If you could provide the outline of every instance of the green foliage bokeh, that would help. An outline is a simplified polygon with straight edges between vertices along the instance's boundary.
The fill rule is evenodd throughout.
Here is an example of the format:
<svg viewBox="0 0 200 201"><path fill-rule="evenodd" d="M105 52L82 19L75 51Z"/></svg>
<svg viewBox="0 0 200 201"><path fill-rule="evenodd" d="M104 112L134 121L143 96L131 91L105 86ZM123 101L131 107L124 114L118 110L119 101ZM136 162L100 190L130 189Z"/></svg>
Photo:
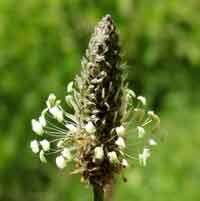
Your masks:
<svg viewBox="0 0 200 201"><path fill-rule="evenodd" d="M38 115L44 106L44 102L49 93L53 92L59 97L64 97L67 83L71 80L80 69L80 60L83 55L94 26L103 15L110 13L119 27L124 61L129 67L127 71L130 87L139 94L144 94L149 99L149 107L154 109L160 114L162 121L161 136L162 140L146 169L133 164L133 168L125 172L128 182L124 184L120 178L116 181L114 200L136 201L196 201L200 200L199 186L200 182L200 161L198 156L200 143L199 133L200 129L200 43L200 0L194 0L107 0L98 1L90 0L20 0L0 0L0 7L0 201L51 201L55 200L64 201L82 201L92 199L91 190L80 184L78 176L69 176L67 172L59 172L53 164L41 165L38 159L31 152L29 148L29 142L33 135L30 125L30 120Z"/></svg>

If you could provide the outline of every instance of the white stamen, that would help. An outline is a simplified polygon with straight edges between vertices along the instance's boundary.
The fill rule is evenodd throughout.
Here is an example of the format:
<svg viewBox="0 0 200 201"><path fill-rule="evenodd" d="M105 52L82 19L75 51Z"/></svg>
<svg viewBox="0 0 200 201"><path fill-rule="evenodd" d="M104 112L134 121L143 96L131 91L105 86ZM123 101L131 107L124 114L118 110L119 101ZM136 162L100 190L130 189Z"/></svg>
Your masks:
<svg viewBox="0 0 200 201"><path fill-rule="evenodd" d="M158 145L157 144L157 142L153 139L149 139L149 145L154 146Z"/></svg>
<svg viewBox="0 0 200 201"><path fill-rule="evenodd" d="M39 123L40 123L42 127L46 127L47 123L46 122L45 116L43 115L42 114L39 118Z"/></svg>
<svg viewBox="0 0 200 201"><path fill-rule="evenodd" d="M68 160L71 160L72 158L72 156L70 150L68 148L64 148L62 152L61 153L64 158Z"/></svg>
<svg viewBox="0 0 200 201"><path fill-rule="evenodd" d="M56 164L58 168L63 169L66 167L66 162L65 158L61 155L61 156L56 157Z"/></svg>
<svg viewBox="0 0 200 201"><path fill-rule="evenodd" d="M92 121L88 122L85 126L86 131L90 134L95 133L96 129L92 122L90 122Z"/></svg>
<svg viewBox="0 0 200 201"><path fill-rule="evenodd" d="M45 151L41 150L39 156L41 162L46 163L47 162L46 158L44 154L44 152Z"/></svg>
<svg viewBox="0 0 200 201"><path fill-rule="evenodd" d="M49 111L58 122L62 122L64 119L63 111L61 110L56 106L55 106L51 108L50 107Z"/></svg>
<svg viewBox="0 0 200 201"><path fill-rule="evenodd" d="M36 134L41 135L42 135L44 131L43 130L42 126L40 122L34 119L33 118L31 122L32 124L32 129Z"/></svg>
<svg viewBox="0 0 200 201"><path fill-rule="evenodd" d="M64 118L63 111L60 110L57 114L56 120L57 118L58 122L63 122Z"/></svg>
<svg viewBox="0 0 200 201"><path fill-rule="evenodd" d="M118 136L123 136L125 134L125 130L124 126L121 125L121 126L115 128L116 132Z"/></svg>
<svg viewBox="0 0 200 201"><path fill-rule="evenodd" d="M73 81L69 82L69 83L67 87L67 92L70 93L73 91Z"/></svg>
<svg viewBox="0 0 200 201"><path fill-rule="evenodd" d="M139 162L144 166L146 166L146 162L147 160L150 156L150 152L148 148L144 148L143 153L141 154L139 154Z"/></svg>
<svg viewBox="0 0 200 201"><path fill-rule="evenodd" d="M40 141L40 143L42 147L42 148L45 152L50 150L50 144L48 140L44 139L45 140Z"/></svg>
<svg viewBox="0 0 200 201"><path fill-rule="evenodd" d="M111 151L113 152L108 152L107 154L109 159L111 163L118 163L119 161L117 155L115 151Z"/></svg>
<svg viewBox="0 0 200 201"><path fill-rule="evenodd" d="M65 100L69 107L70 106L71 107L72 106L73 98L71 95L67 95L65 98Z"/></svg>
<svg viewBox="0 0 200 201"><path fill-rule="evenodd" d="M157 122L157 126L161 125L160 124L160 119L158 115L153 112L155 111L148 111L148 115Z"/></svg>
<svg viewBox="0 0 200 201"><path fill-rule="evenodd" d="M55 105L56 97L54 94L50 94L46 102L48 108L50 108L54 106Z"/></svg>
<svg viewBox="0 0 200 201"><path fill-rule="evenodd" d="M154 111L148 111L147 113L148 115L153 117L155 115Z"/></svg>
<svg viewBox="0 0 200 201"><path fill-rule="evenodd" d="M144 137L145 131L143 127L139 126L137 126L138 137L140 138Z"/></svg>
<svg viewBox="0 0 200 201"><path fill-rule="evenodd" d="M142 96L138 96L137 99L144 105L146 105L146 98Z"/></svg>
<svg viewBox="0 0 200 201"><path fill-rule="evenodd" d="M128 167L129 165L127 160L126 159L122 159L122 162L121 163L123 167Z"/></svg>
<svg viewBox="0 0 200 201"><path fill-rule="evenodd" d="M65 125L67 129L68 129L72 132L76 132L77 130L77 129L74 125L70 124L67 124Z"/></svg>
<svg viewBox="0 0 200 201"><path fill-rule="evenodd" d="M39 145L37 140L33 140L32 142L31 140L30 147L33 153L37 154L39 151Z"/></svg>
<svg viewBox="0 0 200 201"><path fill-rule="evenodd" d="M104 158L104 151L102 146L98 146L100 147L96 147L94 150L94 159L101 160Z"/></svg>
<svg viewBox="0 0 200 201"><path fill-rule="evenodd" d="M126 146L123 138L121 137L119 137L115 142L116 146L117 144L120 149L124 149Z"/></svg>
<svg viewBox="0 0 200 201"><path fill-rule="evenodd" d="M65 141L62 140L58 141L57 146L59 148L63 147L64 143L64 142Z"/></svg>
<svg viewBox="0 0 200 201"><path fill-rule="evenodd" d="M134 91L130 89L127 89L127 94L130 98L131 97L135 98L136 96Z"/></svg>

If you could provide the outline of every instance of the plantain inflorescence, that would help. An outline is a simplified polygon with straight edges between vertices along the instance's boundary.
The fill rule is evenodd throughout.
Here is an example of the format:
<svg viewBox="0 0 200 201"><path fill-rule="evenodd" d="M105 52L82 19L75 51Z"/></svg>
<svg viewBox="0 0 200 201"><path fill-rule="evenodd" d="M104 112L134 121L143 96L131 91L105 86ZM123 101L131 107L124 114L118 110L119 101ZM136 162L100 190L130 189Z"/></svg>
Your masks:
<svg viewBox="0 0 200 201"><path fill-rule="evenodd" d="M114 175L119 173L130 164L138 161L141 165L146 165L147 160L151 154L151 148L157 145L155 132L159 128L160 120L158 116L152 111L145 110L146 100L143 96L138 96L129 88L125 79L124 79L120 53L119 38L116 28L110 15L106 15L96 26L89 42L88 48L81 62L81 73L75 77L74 81L70 82L67 87L67 92L65 100L68 106L61 106L61 102L54 94L50 94L46 102L46 107L41 113L40 118L32 120L32 128L38 137L29 143L33 153L38 154L41 161L46 163L51 154L55 155L55 161L58 168L65 169L70 162L74 164L74 168L71 173L81 173L81 181L85 182L92 185L97 185L103 188L112 182ZM68 108L71 113L66 111L64 107Z"/></svg>

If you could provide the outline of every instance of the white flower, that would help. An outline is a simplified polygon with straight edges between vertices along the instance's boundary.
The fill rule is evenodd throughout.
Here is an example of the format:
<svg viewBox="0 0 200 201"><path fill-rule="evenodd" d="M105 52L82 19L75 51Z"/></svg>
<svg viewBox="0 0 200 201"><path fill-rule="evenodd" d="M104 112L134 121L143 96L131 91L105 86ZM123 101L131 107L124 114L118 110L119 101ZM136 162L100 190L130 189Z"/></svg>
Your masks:
<svg viewBox="0 0 200 201"><path fill-rule="evenodd" d="M155 111L148 111L148 114L151 118L157 122L157 127L159 127L160 123L160 119L158 115L153 112Z"/></svg>
<svg viewBox="0 0 200 201"><path fill-rule="evenodd" d="M40 141L40 143L42 147L42 148L45 152L50 150L50 144L48 140L44 139L45 140Z"/></svg>
<svg viewBox="0 0 200 201"><path fill-rule="evenodd" d="M145 132L144 128L140 126L137 126L138 137L141 138L144 136Z"/></svg>
<svg viewBox="0 0 200 201"><path fill-rule="evenodd" d="M96 147L94 150L94 159L101 160L104 158L104 151L102 146L98 146L100 147Z"/></svg>
<svg viewBox="0 0 200 201"><path fill-rule="evenodd" d="M41 150L39 156L41 162L46 163L47 162L46 158L44 154L44 152L45 151Z"/></svg>
<svg viewBox="0 0 200 201"><path fill-rule="evenodd" d="M42 126L40 122L34 119L33 118L31 122L32 124L32 129L36 134L41 135L42 135L44 131Z"/></svg>
<svg viewBox="0 0 200 201"><path fill-rule="evenodd" d="M39 145L37 140L33 140L32 142L31 140L30 147L33 153L37 154L39 151Z"/></svg>
<svg viewBox="0 0 200 201"><path fill-rule="evenodd" d="M153 117L155 115L154 111L148 111L147 113L148 115Z"/></svg>
<svg viewBox="0 0 200 201"><path fill-rule="evenodd" d="M70 150L68 148L64 148L62 152L61 153L64 158L68 160L71 160L72 158L72 156Z"/></svg>
<svg viewBox="0 0 200 201"><path fill-rule="evenodd" d="M136 96L134 91L130 89L127 89L127 94L130 98L131 97L135 98Z"/></svg>
<svg viewBox="0 0 200 201"><path fill-rule="evenodd" d="M49 112L54 116L52 117L56 118L58 113L59 113L60 109L56 106L55 106L51 108L50 107Z"/></svg>
<svg viewBox="0 0 200 201"><path fill-rule="evenodd" d="M113 152L108 152L107 155L109 159L110 162L113 163L118 163L119 162L118 159L117 155L115 151L111 151Z"/></svg>
<svg viewBox="0 0 200 201"><path fill-rule="evenodd" d="M61 155L61 156L56 157L56 164L58 168L62 169L66 167L66 162L65 158Z"/></svg>
<svg viewBox="0 0 200 201"><path fill-rule="evenodd" d="M144 148L144 149L142 154L139 154L139 162L142 164L144 165L142 166L146 166L146 162L147 160L150 156L150 152L148 148Z"/></svg>
<svg viewBox="0 0 200 201"><path fill-rule="evenodd" d="M92 122L90 122L92 121L88 122L85 126L86 131L90 134L95 133L96 129Z"/></svg>
<svg viewBox="0 0 200 201"><path fill-rule="evenodd" d="M67 95L65 98L65 100L68 106L72 107L73 103L72 105L73 101L73 97L71 95Z"/></svg>
<svg viewBox="0 0 200 201"><path fill-rule="evenodd" d="M54 94L50 94L46 102L48 108L50 108L54 106L55 105L56 97Z"/></svg>
<svg viewBox="0 0 200 201"><path fill-rule="evenodd" d="M63 140L59 140L57 144L58 149L59 148L63 147L64 143L64 141Z"/></svg>
<svg viewBox="0 0 200 201"><path fill-rule="evenodd" d="M63 111L61 110L56 106L55 106L51 108L50 107L49 111L52 115L58 122L62 122L64 120Z"/></svg>
<svg viewBox="0 0 200 201"><path fill-rule="evenodd" d="M125 134L125 130L124 126L121 125L121 126L115 128L116 132L118 136L123 136Z"/></svg>
<svg viewBox="0 0 200 201"><path fill-rule="evenodd" d="M116 146L117 144L120 149L124 149L126 146L123 138L121 137L119 137L115 142Z"/></svg>
<svg viewBox="0 0 200 201"><path fill-rule="evenodd" d="M127 160L126 159L122 159L122 162L121 163L123 167L128 167L129 165Z"/></svg>
<svg viewBox="0 0 200 201"><path fill-rule="evenodd" d="M44 115L41 115L39 118L39 122L43 128L44 127L47 125L46 120Z"/></svg>
<svg viewBox="0 0 200 201"><path fill-rule="evenodd" d="M149 139L149 145L154 146L158 145L157 144L157 142L153 139Z"/></svg>
<svg viewBox="0 0 200 201"><path fill-rule="evenodd" d="M77 128L72 124L67 124L65 125L67 129L68 129L72 132L76 132L77 130Z"/></svg>
<svg viewBox="0 0 200 201"><path fill-rule="evenodd" d="M56 116L57 121L59 122L63 122L64 118L63 111L61 110L59 110Z"/></svg>
<svg viewBox="0 0 200 201"><path fill-rule="evenodd" d="M138 96L137 99L144 105L146 105L146 98L142 96Z"/></svg>
<svg viewBox="0 0 200 201"><path fill-rule="evenodd" d="M70 93L73 91L73 81L69 82L69 83L67 87L67 92Z"/></svg>

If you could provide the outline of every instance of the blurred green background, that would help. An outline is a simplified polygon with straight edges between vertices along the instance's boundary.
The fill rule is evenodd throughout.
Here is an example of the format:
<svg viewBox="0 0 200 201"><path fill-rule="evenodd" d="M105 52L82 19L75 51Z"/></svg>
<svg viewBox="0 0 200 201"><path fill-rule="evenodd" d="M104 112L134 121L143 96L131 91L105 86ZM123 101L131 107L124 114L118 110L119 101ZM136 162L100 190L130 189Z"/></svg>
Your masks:
<svg viewBox="0 0 200 201"><path fill-rule="evenodd" d="M68 176L67 172L59 172L54 164L42 165L29 149L29 143L33 135L30 125L30 120L34 117L38 116L49 93L53 92L59 97L64 97L67 83L71 80L80 69L80 61L95 25L103 15L110 13L117 24L120 32L124 61L129 65L128 76L130 87L140 94L144 94L149 99L149 108L153 108L160 114L162 121L161 135L163 139L155 152L146 168L136 166L124 172L129 181L125 184L120 177L116 182L115 191L113 201L200 201L200 162L199 158L200 148L200 0L103 0L99 1L89 0L0 0L0 6L0 201L86 201L92 198L91 190L80 183L78 176Z"/></svg>

